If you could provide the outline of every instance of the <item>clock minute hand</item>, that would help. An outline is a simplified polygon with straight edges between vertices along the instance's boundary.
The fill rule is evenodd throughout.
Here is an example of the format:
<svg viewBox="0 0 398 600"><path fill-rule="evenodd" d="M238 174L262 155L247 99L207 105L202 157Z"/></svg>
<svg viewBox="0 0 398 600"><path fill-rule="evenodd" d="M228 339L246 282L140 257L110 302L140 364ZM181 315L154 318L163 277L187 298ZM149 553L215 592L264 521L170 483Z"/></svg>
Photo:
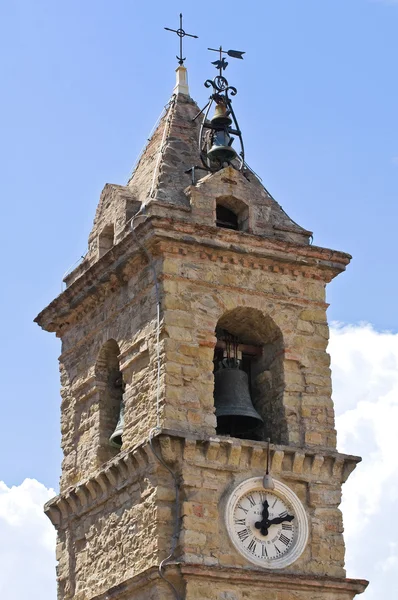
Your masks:
<svg viewBox="0 0 398 600"><path fill-rule="evenodd" d="M277 517L268 521L268 525L279 524L280 524L287 521L288 522L290 522L295 518L294 515L286 515L286 517Z"/></svg>

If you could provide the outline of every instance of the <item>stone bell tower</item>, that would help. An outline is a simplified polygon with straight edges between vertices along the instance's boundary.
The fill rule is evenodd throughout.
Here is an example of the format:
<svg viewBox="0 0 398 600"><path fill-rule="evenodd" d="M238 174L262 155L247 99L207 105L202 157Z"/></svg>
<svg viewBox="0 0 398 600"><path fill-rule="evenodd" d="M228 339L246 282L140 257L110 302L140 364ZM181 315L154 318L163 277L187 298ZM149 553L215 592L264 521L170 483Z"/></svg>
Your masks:
<svg viewBox="0 0 398 600"><path fill-rule="evenodd" d="M350 255L309 244L311 233L293 222L236 153L223 154L222 148L233 148L229 135L237 132L224 91L215 92L215 118L209 112L203 126L209 133L197 146L202 126L198 107L188 94L185 66L179 65L175 91L127 186L106 184L101 195L84 260L66 279L66 289L35 318L39 325L62 339L60 363L62 389L61 416L63 460L60 494L46 505L45 511L57 530L58 592L60 600L183 600L349 600L366 588L367 581L345 579L343 528L340 510L341 487L360 459L337 452L329 363L325 285L346 268ZM267 467L267 437L271 440L269 468L275 486L264 489L261 482ZM231 383L237 372L244 389ZM224 380L215 395L214 377Z"/></svg>

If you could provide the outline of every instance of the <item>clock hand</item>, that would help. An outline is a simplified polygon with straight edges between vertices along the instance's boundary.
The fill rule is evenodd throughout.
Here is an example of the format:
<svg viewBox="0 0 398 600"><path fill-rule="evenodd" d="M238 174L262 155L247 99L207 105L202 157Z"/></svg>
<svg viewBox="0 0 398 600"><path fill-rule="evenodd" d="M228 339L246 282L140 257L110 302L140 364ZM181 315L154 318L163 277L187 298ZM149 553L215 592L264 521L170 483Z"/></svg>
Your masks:
<svg viewBox="0 0 398 600"><path fill-rule="evenodd" d="M262 514L263 520L268 520L269 518L269 504L267 500L265 500L263 504L263 509Z"/></svg>
<svg viewBox="0 0 398 600"><path fill-rule="evenodd" d="M261 534L265 536L268 534L269 514L269 504L267 500L266 499L263 503L262 520L255 523L256 528L261 530Z"/></svg>
<svg viewBox="0 0 398 600"><path fill-rule="evenodd" d="M285 517L277 517L268 521L268 525L279 524L280 524L287 521L290 522L295 518L294 515L288 515Z"/></svg>

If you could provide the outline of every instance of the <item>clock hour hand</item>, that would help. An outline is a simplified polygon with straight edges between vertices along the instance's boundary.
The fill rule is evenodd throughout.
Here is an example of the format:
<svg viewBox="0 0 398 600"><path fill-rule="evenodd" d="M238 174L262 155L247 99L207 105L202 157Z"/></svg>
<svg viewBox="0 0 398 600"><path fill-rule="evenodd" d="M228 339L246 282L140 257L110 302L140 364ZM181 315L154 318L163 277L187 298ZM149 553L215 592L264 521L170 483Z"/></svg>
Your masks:
<svg viewBox="0 0 398 600"><path fill-rule="evenodd" d="M294 515L287 515L284 517L277 517L272 519L268 521L268 525L279 524L280 524L287 521L288 522L290 522L295 518Z"/></svg>
<svg viewBox="0 0 398 600"><path fill-rule="evenodd" d="M255 523L256 528L261 530L261 534L265 536L268 534L269 516L269 504L267 500L266 499L263 503L262 520Z"/></svg>

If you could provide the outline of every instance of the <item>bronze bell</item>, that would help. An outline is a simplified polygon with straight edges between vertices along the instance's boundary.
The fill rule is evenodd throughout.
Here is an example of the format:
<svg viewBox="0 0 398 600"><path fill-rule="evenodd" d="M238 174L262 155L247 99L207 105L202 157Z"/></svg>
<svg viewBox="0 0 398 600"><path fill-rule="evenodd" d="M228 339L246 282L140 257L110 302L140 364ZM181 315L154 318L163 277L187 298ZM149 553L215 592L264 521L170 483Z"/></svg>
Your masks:
<svg viewBox="0 0 398 600"><path fill-rule="evenodd" d="M218 102L215 107L215 111L210 121L213 128L229 126L232 124L232 120L230 117L226 107L224 103Z"/></svg>
<svg viewBox="0 0 398 600"><path fill-rule="evenodd" d="M252 432L263 423L263 420L254 407L250 397L248 376L244 371L240 370L237 363L235 367L223 361L220 366L221 368L215 372L215 388L214 392L215 404L215 412L217 419L217 433L224 435L230 435L236 437L241 437Z"/></svg>
<svg viewBox="0 0 398 600"><path fill-rule="evenodd" d="M229 133L229 126L233 124L226 107L223 103L218 103L215 108L215 112L210 121L213 132L212 137L212 147L207 151L207 156L210 160L218 162L222 164L231 161L237 157L237 153L232 147L233 139Z"/></svg>
<svg viewBox="0 0 398 600"><path fill-rule="evenodd" d="M109 441L112 446L117 448L121 448L122 444L122 436L124 428L124 411L125 409L123 399L120 404L120 409L118 421L114 431L110 437Z"/></svg>

